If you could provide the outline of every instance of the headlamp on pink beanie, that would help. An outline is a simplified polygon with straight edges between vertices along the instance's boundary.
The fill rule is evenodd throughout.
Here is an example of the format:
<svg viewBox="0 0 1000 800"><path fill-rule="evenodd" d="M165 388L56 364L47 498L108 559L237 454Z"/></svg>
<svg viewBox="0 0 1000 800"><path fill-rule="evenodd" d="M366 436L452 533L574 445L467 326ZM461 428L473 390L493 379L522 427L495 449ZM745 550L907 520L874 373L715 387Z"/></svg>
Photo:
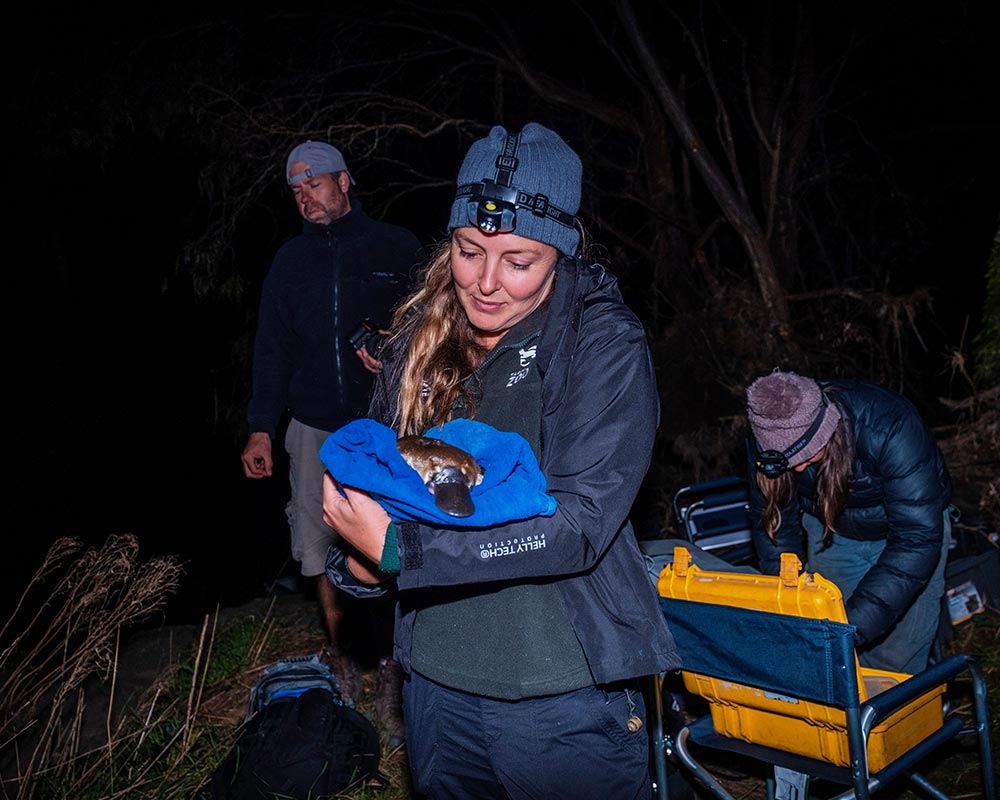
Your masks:
<svg viewBox="0 0 1000 800"><path fill-rule="evenodd" d="M757 469L767 477L776 477L786 471L813 458L830 440L840 419L840 413L835 404L829 402L818 383L813 379L777 370L754 381L747 390L747 411L756 451L754 462Z"/></svg>

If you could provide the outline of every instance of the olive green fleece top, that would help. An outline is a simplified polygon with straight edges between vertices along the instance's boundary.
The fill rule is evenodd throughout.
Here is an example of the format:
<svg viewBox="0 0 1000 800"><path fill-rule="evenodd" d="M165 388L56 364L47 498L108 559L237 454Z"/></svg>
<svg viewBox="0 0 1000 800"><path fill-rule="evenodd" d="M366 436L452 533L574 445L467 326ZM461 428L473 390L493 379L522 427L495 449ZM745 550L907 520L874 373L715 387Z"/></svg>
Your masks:
<svg viewBox="0 0 1000 800"><path fill-rule="evenodd" d="M413 632L411 667L432 680L455 689L501 699L517 699L557 694L594 683L581 646L572 628L562 595L551 580L539 579L531 582L474 584L421 592ZM477 400L475 418L500 430L517 432L528 441L538 459L541 454L541 377L535 363L535 349L548 306L544 305L509 330L470 379ZM504 527L496 528L497 543L509 539ZM467 408L456 407L454 416L466 417Z"/></svg>

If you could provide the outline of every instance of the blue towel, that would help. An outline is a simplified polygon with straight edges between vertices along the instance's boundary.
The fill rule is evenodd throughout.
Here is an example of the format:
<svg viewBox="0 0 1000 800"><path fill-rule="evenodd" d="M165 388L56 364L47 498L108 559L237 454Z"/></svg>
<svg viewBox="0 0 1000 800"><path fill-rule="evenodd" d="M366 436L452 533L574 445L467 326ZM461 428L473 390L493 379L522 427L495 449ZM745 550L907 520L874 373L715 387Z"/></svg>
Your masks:
<svg viewBox="0 0 1000 800"><path fill-rule="evenodd" d="M394 521L414 521L452 527L482 528L537 516L553 516L557 502L546 493L546 482L528 442L519 434L499 431L488 425L473 420L457 419L430 430L424 435L436 438L470 453L485 470L482 482L470 492L476 510L468 517L454 517L440 510L418 474L399 454L394 430L368 418L352 421L331 434L320 448L319 456L336 481L368 492L385 508Z"/></svg>

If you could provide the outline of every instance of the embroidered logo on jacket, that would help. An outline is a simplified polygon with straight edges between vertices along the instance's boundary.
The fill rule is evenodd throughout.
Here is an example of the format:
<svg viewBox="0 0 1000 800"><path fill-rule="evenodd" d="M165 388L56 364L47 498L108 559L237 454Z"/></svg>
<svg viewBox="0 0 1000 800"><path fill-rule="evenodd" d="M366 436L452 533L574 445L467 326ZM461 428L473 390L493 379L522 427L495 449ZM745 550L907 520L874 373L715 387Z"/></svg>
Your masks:
<svg viewBox="0 0 1000 800"><path fill-rule="evenodd" d="M511 373L507 381L506 387L510 387L521 381L528 375L531 363L536 355L536 344L519 350L519 361L521 369Z"/></svg>

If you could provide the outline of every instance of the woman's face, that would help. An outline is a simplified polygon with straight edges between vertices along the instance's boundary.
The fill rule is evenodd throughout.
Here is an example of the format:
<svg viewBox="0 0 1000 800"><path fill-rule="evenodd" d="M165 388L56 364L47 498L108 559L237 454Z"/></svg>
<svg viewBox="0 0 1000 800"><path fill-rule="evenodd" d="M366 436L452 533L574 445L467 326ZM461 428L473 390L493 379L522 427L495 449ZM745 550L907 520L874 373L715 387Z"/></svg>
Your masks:
<svg viewBox="0 0 1000 800"><path fill-rule="evenodd" d="M801 473L808 467L822 460L825 454L826 447L825 446L809 459L791 468L794 472Z"/></svg>
<svg viewBox="0 0 1000 800"><path fill-rule="evenodd" d="M451 268L458 298L471 323L479 332L477 340L489 349L514 325L532 313L551 293L554 277L554 270L559 254L553 246L512 233L486 234L472 226L455 229L451 242Z"/></svg>

